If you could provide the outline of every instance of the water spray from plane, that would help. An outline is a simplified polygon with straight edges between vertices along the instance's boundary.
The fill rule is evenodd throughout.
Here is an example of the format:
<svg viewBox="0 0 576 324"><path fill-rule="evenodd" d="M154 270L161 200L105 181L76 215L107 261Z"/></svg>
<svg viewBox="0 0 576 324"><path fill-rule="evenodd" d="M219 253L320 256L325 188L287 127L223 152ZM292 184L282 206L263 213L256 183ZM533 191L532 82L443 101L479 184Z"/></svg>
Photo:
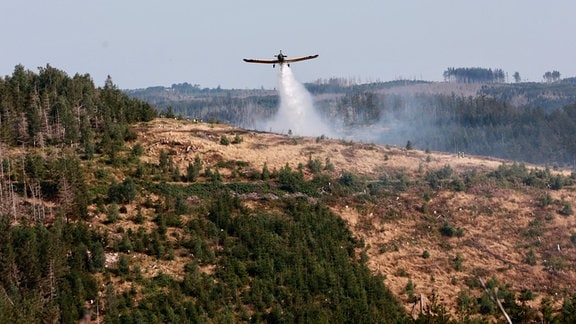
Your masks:
<svg viewBox="0 0 576 324"><path fill-rule="evenodd" d="M267 129L275 132L306 136L318 136L323 135L330 136L330 129L323 121L315 110L312 96L300 82L296 80L291 68L284 63L280 68L279 75L279 82L280 104L277 114L267 125Z"/></svg>

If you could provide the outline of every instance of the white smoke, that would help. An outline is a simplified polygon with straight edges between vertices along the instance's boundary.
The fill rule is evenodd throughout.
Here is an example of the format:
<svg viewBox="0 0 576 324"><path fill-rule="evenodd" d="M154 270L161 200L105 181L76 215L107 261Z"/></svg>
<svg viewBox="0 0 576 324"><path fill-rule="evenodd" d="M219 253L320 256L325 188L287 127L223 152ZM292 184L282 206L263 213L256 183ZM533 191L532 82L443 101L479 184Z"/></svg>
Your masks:
<svg viewBox="0 0 576 324"><path fill-rule="evenodd" d="M281 63L279 72L280 96L280 106L277 115L266 124L265 130L281 133L290 133L294 135L309 136L318 136L323 135L330 136L331 132L329 128L323 121L314 108L313 99L311 95L300 82L296 80L290 67Z"/></svg>

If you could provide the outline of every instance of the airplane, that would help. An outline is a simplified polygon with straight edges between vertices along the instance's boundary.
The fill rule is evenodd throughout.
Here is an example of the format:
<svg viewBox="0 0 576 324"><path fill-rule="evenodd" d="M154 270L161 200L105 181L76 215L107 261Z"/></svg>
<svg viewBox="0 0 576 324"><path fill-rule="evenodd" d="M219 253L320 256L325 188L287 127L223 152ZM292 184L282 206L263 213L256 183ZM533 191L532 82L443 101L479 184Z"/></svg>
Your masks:
<svg viewBox="0 0 576 324"><path fill-rule="evenodd" d="M250 63L254 63L273 64L273 68L277 64L286 64L290 67L290 63L306 60L317 58L319 56L318 54L314 55L293 58L291 59L287 59L287 56L283 54L281 50L280 49L280 53L274 56L278 59L273 60L257 59L242 59L246 62Z"/></svg>

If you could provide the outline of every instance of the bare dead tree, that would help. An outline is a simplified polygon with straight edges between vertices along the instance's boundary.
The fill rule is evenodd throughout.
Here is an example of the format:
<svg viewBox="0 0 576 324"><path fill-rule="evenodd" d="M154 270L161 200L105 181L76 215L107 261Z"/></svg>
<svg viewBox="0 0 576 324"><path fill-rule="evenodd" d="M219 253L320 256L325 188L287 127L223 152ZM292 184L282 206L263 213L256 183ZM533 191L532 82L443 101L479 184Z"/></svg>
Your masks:
<svg viewBox="0 0 576 324"><path fill-rule="evenodd" d="M503 314L509 324L513 324L512 323L511 319L505 310L499 299L497 295L498 291L496 287L493 291L489 291L484 282L479 276L478 278L482 286L488 295L497 305L500 310Z"/></svg>
<svg viewBox="0 0 576 324"><path fill-rule="evenodd" d="M62 210L64 212L67 221L75 199L75 194L73 190L72 186L66 177L62 176L58 185L59 193L58 195Z"/></svg>

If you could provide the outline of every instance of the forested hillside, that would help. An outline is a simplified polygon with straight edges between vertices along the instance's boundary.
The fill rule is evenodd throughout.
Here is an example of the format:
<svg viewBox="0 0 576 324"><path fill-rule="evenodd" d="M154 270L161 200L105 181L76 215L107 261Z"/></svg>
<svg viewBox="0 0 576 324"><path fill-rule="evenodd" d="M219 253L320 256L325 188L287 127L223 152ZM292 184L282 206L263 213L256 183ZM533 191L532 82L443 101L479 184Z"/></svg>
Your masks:
<svg viewBox="0 0 576 324"><path fill-rule="evenodd" d="M547 83L496 83L465 85L458 83L435 83L420 81L400 81L366 84L355 84L333 79L306 85L314 96L317 108L325 120L335 126L334 133L341 138L402 146L410 141L416 148L499 157L519 161L565 166L573 166L576 159L575 137L576 133L576 85L569 80ZM268 119L276 113L279 99L271 90L213 90L196 88L194 93L189 88L174 84L171 88L154 88L128 91L129 95L151 101L165 111L168 107L175 116L218 120L229 124L251 129L257 127L258 121ZM499 79L502 71L496 71Z"/></svg>
<svg viewBox="0 0 576 324"><path fill-rule="evenodd" d="M246 176L224 181L217 163L199 155L183 169L175 163L175 151L162 149L159 155L148 154L158 143L148 141L134 123L151 121L157 113L151 105L126 96L108 79L103 88L96 88L88 75L67 76L64 72L48 66L35 73L17 65L13 74L0 80L0 231L0 323L58 322L71 323L84 319L107 323L210 322L315 322L346 321L372 323L407 320L404 310L384 284L381 276L372 273L356 252L362 243L354 238L344 222L324 205L298 196L269 202L266 208L254 208L238 198L238 194L258 190L281 196L290 189L275 188L275 182L261 182ZM261 177L279 179L289 186L294 182L317 191L317 185L308 184L300 172L288 169ZM248 164L241 161L220 161L238 167ZM231 143L242 142L240 136Z"/></svg>

